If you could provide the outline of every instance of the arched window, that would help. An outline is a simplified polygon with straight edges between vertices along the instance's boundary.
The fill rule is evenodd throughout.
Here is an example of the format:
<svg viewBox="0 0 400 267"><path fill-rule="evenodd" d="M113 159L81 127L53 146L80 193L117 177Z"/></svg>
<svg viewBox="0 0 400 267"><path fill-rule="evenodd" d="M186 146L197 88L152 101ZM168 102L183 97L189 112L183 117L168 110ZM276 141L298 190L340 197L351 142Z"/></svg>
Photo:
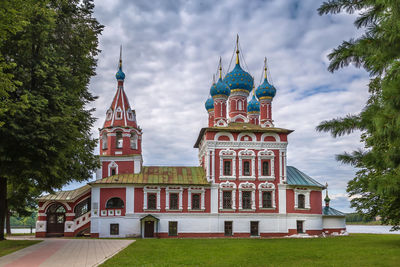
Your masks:
<svg viewBox="0 0 400 267"><path fill-rule="evenodd" d="M119 106L116 110L116 118L117 120L121 120L122 118L122 110Z"/></svg>
<svg viewBox="0 0 400 267"><path fill-rule="evenodd" d="M120 209L124 208L124 204L123 200L117 197L116 197L109 199L106 204L106 208L109 209Z"/></svg>
<svg viewBox="0 0 400 267"><path fill-rule="evenodd" d="M238 104L238 110L242 110L243 108L242 104L243 106L242 101L238 101L237 106Z"/></svg>
<svg viewBox="0 0 400 267"><path fill-rule="evenodd" d="M89 211L90 211L90 207L91 199L89 198L86 199L76 205L74 209L75 217L76 218L77 218L83 215Z"/></svg>
<svg viewBox="0 0 400 267"><path fill-rule="evenodd" d="M107 122L109 120L111 120L112 116L112 109L109 109L106 114L106 118Z"/></svg>
<svg viewBox="0 0 400 267"><path fill-rule="evenodd" d="M53 204L47 209L47 213L65 213L66 211L63 205L56 203L54 204Z"/></svg>
<svg viewBox="0 0 400 267"><path fill-rule="evenodd" d="M298 208L305 208L305 195L301 194L299 194L298 197Z"/></svg>
<svg viewBox="0 0 400 267"><path fill-rule="evenodd" d="M102 147L103 149L107 149L108 145L107 134L105 131L102 135Z"/></svg>
<svg viewBox="0 0 400 267"><path fill-rule="evenodd" d="M122 133L123 132L119 131L117 132L116 133L116 147L118 148L122 148L123 146L123 140Z"/></svg>
<svg viewBox="0 0 400 267"><path fill-rule="evenodd" d="M131 149L137 149L137 135L133 132L132 131L130 138L130 143Z"/></svg>

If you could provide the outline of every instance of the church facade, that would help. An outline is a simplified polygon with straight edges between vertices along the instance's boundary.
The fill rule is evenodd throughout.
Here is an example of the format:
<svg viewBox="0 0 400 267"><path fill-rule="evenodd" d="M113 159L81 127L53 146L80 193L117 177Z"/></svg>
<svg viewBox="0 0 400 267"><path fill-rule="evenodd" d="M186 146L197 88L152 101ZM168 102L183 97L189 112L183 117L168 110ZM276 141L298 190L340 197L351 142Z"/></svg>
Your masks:
<svg viewBox="0 0 400 267"><path fill-rule="evenodd" d="M97 180L77 189L44 196L39 199L39 212L36 227L36 236L41 237L54 235L75 236L84 234L94 237L158 237L163 238L188 237L273 237L299 235L345 234L346 230L344 214L330 207L328 193L322 206L322 192L326 187L293 166L287 166L287 156L288 136L293 130L276 127L272 118L272 102L277 90L268 81L266 63L264 68L265 78L255 91L253 77L240 66L240 52L236 48L236 66L223 77L221 63L219 67L219 79L210 88L210 95L205 104L208 115L208 125L201 129L194 145L198 150L199 166L188 167L176 166L144 166L142 155L142 131L136 120L136 112L130 105L124 89L125 74L122 70L122 58L116 75L117 89L113 100L107 111L103 127L99 130L101 167L97 173Z"/></svg>

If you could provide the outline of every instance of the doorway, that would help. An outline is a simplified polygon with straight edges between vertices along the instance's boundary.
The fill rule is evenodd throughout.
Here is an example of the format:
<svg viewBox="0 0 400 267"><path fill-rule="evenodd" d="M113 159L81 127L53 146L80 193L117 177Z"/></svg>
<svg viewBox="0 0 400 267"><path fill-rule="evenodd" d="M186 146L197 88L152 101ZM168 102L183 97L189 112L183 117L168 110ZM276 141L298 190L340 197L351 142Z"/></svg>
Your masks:
<svg viewBox="0 0 400 267"><path fill-rule="evenodd" d="M259 234L259 222L257 221L251 221L250 224L251 232L251 236L258 236Z"/></svg>
<svg viewBox="0 0 400 267"><path fill-rule="evenodd" d="M154 221L146 221L144 222L145 226L144 233L144 237L154 237Z"/></svg>
<svg viewBox="0 0 400 267"><path fill-rule="evenodd" d="M303 225L303 221L297 221L297 233L304 233Z"/></svg>
<svg viewBox="0 0 400 267"><path fill-rule="evenodd" d="M65 217L66 212L65 207L58 203L54 203L56 204L53 204L48 208L46 213L47 217L47 234L56 235L63 235L64 233Z"/></svg>

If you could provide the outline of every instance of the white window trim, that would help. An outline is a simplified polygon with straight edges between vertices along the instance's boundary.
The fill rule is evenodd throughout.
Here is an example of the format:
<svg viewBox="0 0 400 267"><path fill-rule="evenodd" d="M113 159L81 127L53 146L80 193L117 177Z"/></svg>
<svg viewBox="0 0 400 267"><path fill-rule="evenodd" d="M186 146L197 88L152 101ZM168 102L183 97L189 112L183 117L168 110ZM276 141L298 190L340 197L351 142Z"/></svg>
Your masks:
<svg viewBox="0 0 400 267"><path fill-rule="evenodd" d="M104 131L101 136L102 140L102 149L107 149L108 147L108 138L107 133L108 132Z"/></svg>
<svg viewBox="0 0 400 267"><path fill-rule="evenodd" d="M255 210L256 209L255 200L255 191L256 187L254 183L245 182L239 184L239 210L243 210L242 205L242 192L245 191L250 191L251 193L251 210Z"/></svg>
<svg viewBox="0 0 400 267"><path fill-rule="evenodd" d="M220 162L220 177L218 177L222 180L236 180L236 152L233 150L228 149L226 150L222 150L219 152ZM223 161L227 159L231 159L232 160L231 171L231 175L229 176L224 176L223 174L223 170L224 166L223 165Z"/></svg>
<svg viewBox="0 0 400 267"><path fill-rule="evenodd" d="M135 132L131 132L131 134L129 135L130 147L132 149L136 149L134 150L138 149L138 136ZM134 139L135 148L132 147L132 137L131 135L134 135L135 138Z"/></svg>
<svg viewBox="0 0 400 267"><path fill-rule="evenodd" d="M144 210L148 210L147 207L147 194L150 193L155 193L156 195L156 210L159 211L160 209L160 187L146 186L145 186L143 190L144 192L144 197L143 208Z"/></svg>
<svg viewBox="0 0 400 267"><path fill-rule="evenodd" d="M255 172L255 152L252 150L244 149L246 150L241 150L239 153L239 179L244 180L254 180L256 179ZM251 167L250 165L251 171L250 169L251 175L249 176L244 176L243 173L243 160L247 160L245 159L250 159L251 161Z"/></svg>
<svg viewBox="0 0 400 267"><path fill-rule="evenodd" d="M258 185L259 197L259 208L265 210L271 210L276 209L275 192L275 185L272 183L264 182L266 183L261 183ZM272 206L272 208L263 208L262 197L262 193L264 192L267 191L271 192Z"/></svg>
<svg viewBox="0 0 400 267"><path fill-rule="evenodd" d="M182 199L183 191L182 187L172 187L168 186L166 189L166 210L172 210L169 207L169 197L170 193L178 193L179 195L178 206L178 210L180 210L181 211L183 207L183 203ZM174 208L173 210L175 210Z"/></svg>
<svg viewBox="0 0 400 267"><path fill-rule="evenodd" d="M300 210L309 210L311 208L310 205L310 196L311 190L307 189L302 189L296 188L295 190L294 188L295 205L295 209ZM299 208L298 205L298 196L299 194L303 194L305 197L305 208Z"/></svg>
<svg viewBox="0 0 400 267"><path fill-rule="evenodd" d="M108 121L112 119L112 109L111 108L107 110L106 116L106 120Z"/></svg>
<svg viewBox="0 0 400 267"><path fill-rule="evenodd" d="M115 168L116 172L117 175L118 173L118 164L115 163L115 161L111 161L108 165L108 176L111 176L111 169Z"/></svg>
<svg viewBox="0 0 400 267"><path fill-rule="evenodd" d="M123 109L122 111L121 107L118 106L115 112L115 119L118 120L122 120L123 115L122 115L123 113ZM118 116L118 113L122 114L121 115L121 116Z"/></svg>
<svg viewBox="0 0 400 267"><path fill-rule="evenodd" d="M275 180L275 175L274 160L275 156L273 151L266 149L265 150L259 151L257 155L258 159L258 179L261 180ZM263 176L262 173L262 161L264 160L269 160L270 162L270 175L268 176Z"/></svg>
<svg viewBox="0 0 400 267"><path fill-rule="evenodd" d="M201 210L204 211L205 209L205 191L204 187L189 187L188 190L188 210L192 210L192 194L199 194L201 195L200 202L200 210L199 209L195 209L194 211L199 211Z"/></svg>
<svg viewBox="0 0 400 267"><path fill-rule="evenodd" d="M223 191L232 191L232 208L227 210L236 210L236 184L228 181L225 182L221 183L220 184L220 188L219 192L220 196L220 210L224 210L223 205Z"/></svg>

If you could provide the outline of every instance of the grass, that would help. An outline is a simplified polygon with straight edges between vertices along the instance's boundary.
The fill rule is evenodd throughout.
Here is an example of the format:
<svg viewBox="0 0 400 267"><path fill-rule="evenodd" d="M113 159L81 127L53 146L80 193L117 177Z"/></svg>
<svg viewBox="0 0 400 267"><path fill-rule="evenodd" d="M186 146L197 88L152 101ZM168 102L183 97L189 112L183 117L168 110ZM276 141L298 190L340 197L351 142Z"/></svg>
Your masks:
<svg viewBox="0 0 400 267"><path fill-rule="evenodd" d="M40 240L2 240L4 241L0 241L0 257L4 256L11 253L24 248L35 244L41 242Z"/></svg>
<svg viewBox="0 0 400 267"><path fill-rule="evenodd" d="M399 266L400 258L400 235L353 234L349 236L326 238L304 239L140 239L135 242L100 266L206 266L336 266Z"/></svg>

